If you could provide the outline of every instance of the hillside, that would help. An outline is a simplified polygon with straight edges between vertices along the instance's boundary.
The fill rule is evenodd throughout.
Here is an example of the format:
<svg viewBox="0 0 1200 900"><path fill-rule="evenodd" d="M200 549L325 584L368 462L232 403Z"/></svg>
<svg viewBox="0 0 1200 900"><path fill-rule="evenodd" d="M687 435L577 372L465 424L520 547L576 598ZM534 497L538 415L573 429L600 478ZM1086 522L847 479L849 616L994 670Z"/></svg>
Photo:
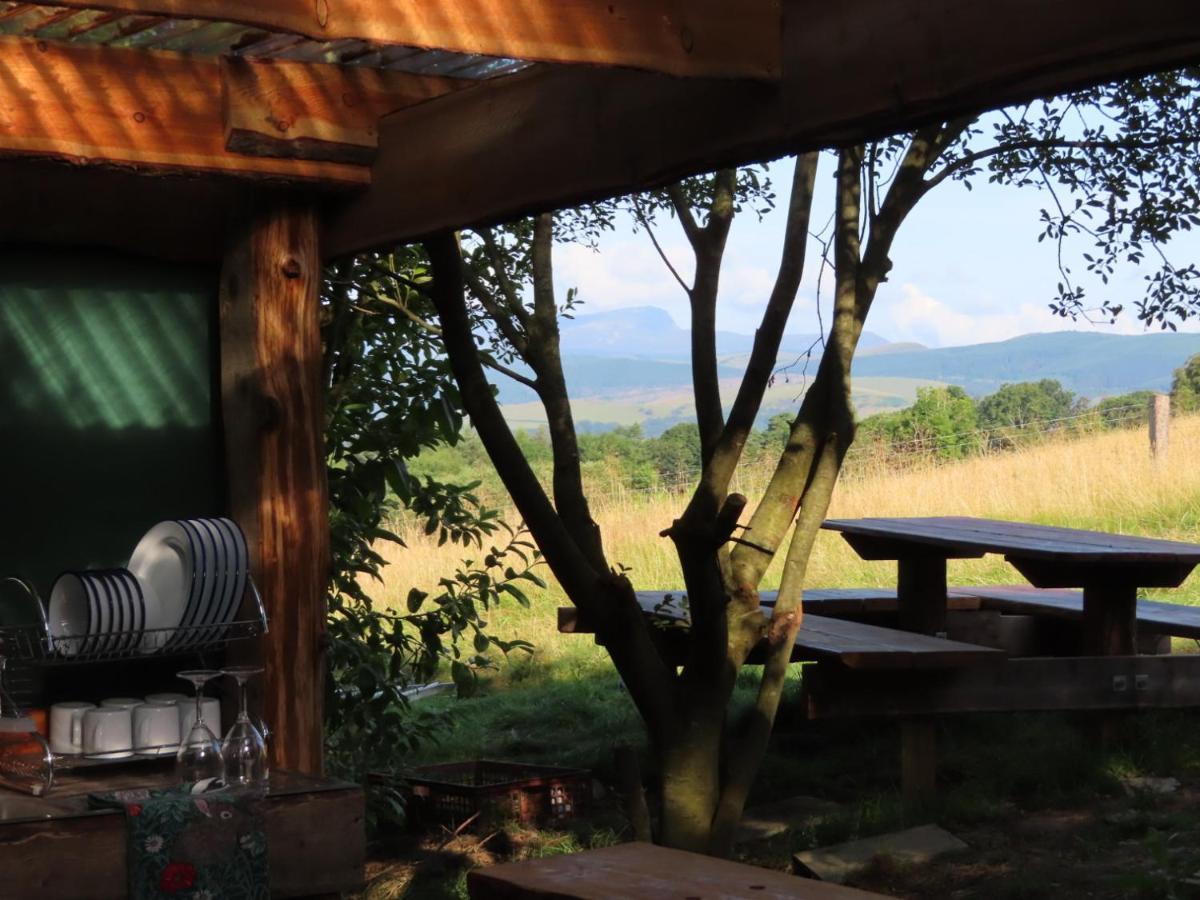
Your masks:
<svg viewBox="0 0 1200 900"><path fill-rule="evenodd" d="M676 423L695 421L690 379L671 386L653 386L632 390L594 391L574 394L572 404L577 426L582 432L609 431L614 426L640 424L646 436L655 436ZM855 380L854 400L860 414L864 416L903 408L915 401L917 388L938 384L929 380L898 377L863 377ZM777 413L795 411L803 394L804 381L797 378L777 378L765 395L758 422L760 426ZM503 404L502 410L507 421L515 428L536 430L546 422L540 403L531 399L523 402ZM721 383L722 395L728 405L736 394L738 378L723 378ZM614 374L627 371L636 361L610 361ZM506 392L501 396L508 396L515 392Z"/></svg>
<svg viewBox="0 0 1200 900"><path fill-rule="evenodd" d="M562 350L566 357L585 356L630 359L672 360L686 362L690 359L690 330L679 327L669 313L659 307L647 306L596 313L583 314L560 322ZM723 356L750 352L753 345L753 335L724 330L716 332L718 355ZM781 356L803 352L817 337L812 334L789 334L784 337ZM863 332L861 347L867 349L886 344L886 339L870 332Z"/></svg>
<svg viewBox="0 0 1200 900"><path fill-rule="evenodd" d="M1167 391L1174 370L1200 351L1200 334L1168 333L1125 335L1084 332L1056 332L1021 336L1006 341L958 347L864 355L855 361L853 373L856 378L885 376L928 379L959 385L976 396L993 392L1004 383L1056 378L1069 390L1092 399L1138 390Z"/></svg>
<svg viewBox="0 0 1200 900"><path fill-rule="evenodd" d="M892 343L866 332L853 368L855 400L860 416L900 408L912 403L920 386L955 383L978 397L993 392L1005 383L1057 379L1070 391L1093 400L1137 390L1169 390L1172 372L1200 350L1200 334L1164 333L1133 335L1087 332L1057 332L1026 335L1000 342L932 349L913 343ZM690 332L678 326L666 311L651 306L578 316L562 322L564 366L580 428L589 432L638 423L651 436L677 423L695 420L691 399ZM762 406L760 425L774 413L795 410L804 388L804 354L813 349L814 336L795 333L785 337L778 359L779 372ZM723 395L729 403L748 359L753 336L721 330L718 343ZM498 377L499 399L511 424L534 429L545 420L532 390Z"/></svg>

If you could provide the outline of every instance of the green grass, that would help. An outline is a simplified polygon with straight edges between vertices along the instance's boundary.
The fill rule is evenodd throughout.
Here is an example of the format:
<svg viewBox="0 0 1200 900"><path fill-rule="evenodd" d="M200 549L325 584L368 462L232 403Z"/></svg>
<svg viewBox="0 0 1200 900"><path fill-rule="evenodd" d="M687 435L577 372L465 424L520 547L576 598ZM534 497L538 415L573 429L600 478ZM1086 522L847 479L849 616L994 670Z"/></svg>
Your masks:
<svg viewBox="0 0 1200 900"><path fill-rule="evenodd" d="M1086 717L1063 714L998 715L949 718L939 721L940 789L937 804L912 818L900 804L897 725L884 721L810 723L802 719L796 700L802 672L795 666L768 756L760 770L750 803L798 795L820 796L842 804L839 812L814 826L743 851L752 862L785 869L793 852L932 819L975 842L977 860L939 867L937 877L882 867L865 887L912 897L1181 897L1180 875L1197 855L1179 851L1181 839L1200 847L1200 803L1125 796L1119 778L1130 775L1170 776L1200 784L1200 718L1193 713L1164 711L1126 716L1116 743L1102 750ZM1200 541L1200 419L1179 422L1167 465L1151 466L1142 434L1119 434L883 477L858 472L840 487L834 515L965 514ZM647 777L654 783L640 721L605 652L588 635L560 635L555 628L555 608L565 601L553 582L548 589L531 591L529 609L509 602L491 614L494 631L534 642L534 654L515 653L495 671L482 673L478 695L469 699L437 698L426 707L446 713L450 726L408 762L435 762L485 757L586 767L611 786L614 745L640 747ZM625 498L596 506L613 558L629 565L638 588L678 589L679 580L668 542L656 536L678 511L679 498ZM836 534L821 534L810 567L812 583L822 586L894 586L895 563L861 561ZM614 839L622 836L619 806L610 793L600 809L615 818L568 833L542 833L496 853L495 859L588 846L598 828ZM393 593L401 599L410 585L444 570L451 548L433 548L412 534L409 548L395 557ZM420 878L396 897L463 897L462 868L480 862L472 857ZM1001 558L950 561L950 582L968 584L1023 581ZM1062 836L1022 838L1021 822L1060 809L1087 811L1086 823ZM1147 592L1177 602L1196 602L1200 575L1193 575L1180 590ZM758 672L750 668L740 675L734 707L751 700ZM1176 641L1176 650L1194 650L1194 642Z"/></svg>

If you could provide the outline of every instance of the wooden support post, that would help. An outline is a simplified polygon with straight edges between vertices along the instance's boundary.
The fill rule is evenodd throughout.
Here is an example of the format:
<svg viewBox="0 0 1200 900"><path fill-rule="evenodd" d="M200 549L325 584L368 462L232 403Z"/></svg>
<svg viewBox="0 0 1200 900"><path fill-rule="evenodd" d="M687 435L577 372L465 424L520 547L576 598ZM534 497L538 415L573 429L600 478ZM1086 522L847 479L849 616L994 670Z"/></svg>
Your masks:
<svg viewBox="0 0 1200 900"><path fill-rule="evenodd" d="M1161 394L1154 394L1150 401L1149 416L1149 436L1151 452L1156 459L1165 459L1168 448L1171 411L1169 395Z"/></svg>
<svg viewBox="0 0 1200 900"><path fill-rule="evenodd" d="M1090 585L1085 587L1083 601L1083 654L1091 656L1128 655L1136 654L1136 587L1117 585Z"/></svg>
<svg viewBox="0 0 1200 900"><path fill-rule="evenodd" d="M901 558L898 563L897 597L900 615L900 624L902 629L931 635L944 634L946 630L947 598L947 563L944 557L917 557Z"/></svg>
<svg viewBox="0 0 1200 900"><path fill-rule="evenodd" d="M901 723L901 783L902 797L905 808L910 811L916 810L933 800L936 794L937 746L936 724L934 718L918 716L904 719Z"/></svg>
<svg viewBox="0 0 1200 900"><path fill-rule="evenodd" d="M910 557L898 559L897 596L901 628L926 634L945 634L947 627L947 560L942 557ZM915 811L934 799L936 794L937 748L936 724L932 718L917 716L901 721L901 787L903 803L907 810Z"/></svg>
<svg viewBox="0 0 1200 900"><path fill-rule="evenodd" d="M1097 656L1125 656L1135 654L1137 645L1136 588L1131 586L1093 584L1084 587L1083 610L1083 654ZM1109 713L1100 716L1096 724L1096 737L1101 746L1111 746L1114 742L1122 720L1119 714Z"/></svg>
<svg viewBox="0 0 1200 900"><path fill-rule="evenodd" d="M311 204L284 196L263 194L252 199L230 230L220 287L221 389L231 513L246 533L250 544L252 572L265 600L270 629L261 642L263 716L272 731L271 752L273 766L317 774L322 767L326 592L330 563L328 500L325 466L318 291L321 273L317 215Z"/></svg>

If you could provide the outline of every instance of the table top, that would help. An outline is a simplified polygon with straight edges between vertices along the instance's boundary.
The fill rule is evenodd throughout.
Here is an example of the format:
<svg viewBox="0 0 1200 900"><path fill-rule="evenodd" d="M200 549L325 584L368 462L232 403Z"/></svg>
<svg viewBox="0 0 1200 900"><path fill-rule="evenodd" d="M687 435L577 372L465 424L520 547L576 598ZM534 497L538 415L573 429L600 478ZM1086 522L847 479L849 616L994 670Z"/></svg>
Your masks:
<svg viewBox="0 0 1200 900"><path fill-rule="evenodd" d="M960 552L976 555L997 553L1015 557L1076 562L1200 564L1200 545L1166 540L1025 523L966 517L893 517L838 520L827 520L821 527L851 536L870 538L927 549L946 549L948 557Z"/></svg>
<svg viewBox="0 0 1200 900"><path fill-rule="evenodd" d="M9 790L0 789L0 829L11 823L119 814L120 810L105 808L90 808L87 799L89 792L168 787L176 783L172 760L160 762L154 761L141 766L134 763L78 770L63 774L46 797L36 798ZM358 785L339 780L274 769L270 775L268 798L357 789Z"/></svg>
<svg viewBox="0 0 1200 900"><path fill-rule="evenodd" d="M761 898L767 900L884 900L883 895L787 874L772 870L643 843L627 843L605 848L474 869L467 876L469 895L477 900L509 900L513 898L573 898L577 900L607 900L616 896L633 900L686 900L704 898Z"/></svg>

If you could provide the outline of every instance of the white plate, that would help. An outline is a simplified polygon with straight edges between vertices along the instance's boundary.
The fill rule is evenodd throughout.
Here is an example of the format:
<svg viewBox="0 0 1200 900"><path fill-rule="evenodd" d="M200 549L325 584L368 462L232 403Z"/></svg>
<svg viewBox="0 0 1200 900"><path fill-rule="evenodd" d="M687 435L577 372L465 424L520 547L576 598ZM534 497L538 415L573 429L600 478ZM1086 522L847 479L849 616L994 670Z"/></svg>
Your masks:
<svg viewBox="0 0 1200 900"><path fill-rule="evenodd" d="M145 606L137 580L126 570L112 570L106 574L114 586L118 597L123 619L120 636L116 641L112 649L123 652L133 649L139 645L144 628L145 614Z"/></svg>
<svg viewBox="0 0 1200 900"><path fill-rule="evenodd" d="M196 555L191 538L180 523L171 521L157 523L139 542L127 567L139 582L146 604L145 637L142 642L142 652L151 653L163 647L171 637L171 630L181 625L190 595L196 580Z"/></svg>
<svg viewBox="0 0 1200 900"><path fill-rule="evenodd" d="M213 637L217 637L222 633L223 627L229 624L236 617L245 586L245 541L236 525L229 519L220 518L207 520L223 537L226 556L226 588L222 604L214 621L220 627L214 631Z"/></svg>
<svg viewBox="0 0 1200 900"><path fill-rule="evenodd" d="M202 519L188 519L180 523L190 530L199 549L198 589L193 592L193 602L185 614L184 625L189 629L181 638L181 647L204 643L209 633L208 628L200 627L209 625L218 602L224 576L221 570L221 549L213 531Z"/></svg>
<svg viewBox="0 0 1200 900"><path fill-rule="evenodd" d="M90 602L85 586L77 574L68 572L59 575L53 585L48 606L47 616L50 636L55 650L65 656L76 656L82 650L83 636L88 633L90 624Z"/></svg>
<svg viewBox="0 0 1200 900"><path fill-rule="evenodd" d="M115 649L118 641L118 634L125 629L123 604L108 573L104 572L87 573L94 591L107 615L102 617L104 624L101 634L92 649L98 653L106 653Z"/></svg>
<svg viewBox="0 0 1200 900"><path fill-rule="evenodd" d="M91 655L97 653L103 646L106 640L103 636L111 629L111 614L110 605L105 596L95 573L85 572L81 574L81 579L89 596L89 602L91 613L89 632L89 638L85 643L83 651L84 655Z"/></svg>

